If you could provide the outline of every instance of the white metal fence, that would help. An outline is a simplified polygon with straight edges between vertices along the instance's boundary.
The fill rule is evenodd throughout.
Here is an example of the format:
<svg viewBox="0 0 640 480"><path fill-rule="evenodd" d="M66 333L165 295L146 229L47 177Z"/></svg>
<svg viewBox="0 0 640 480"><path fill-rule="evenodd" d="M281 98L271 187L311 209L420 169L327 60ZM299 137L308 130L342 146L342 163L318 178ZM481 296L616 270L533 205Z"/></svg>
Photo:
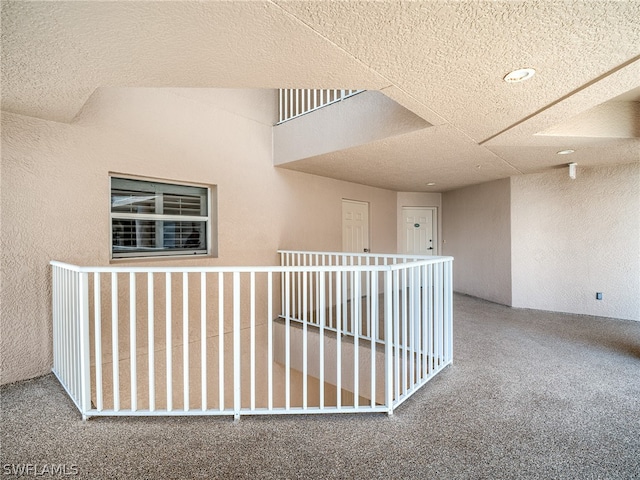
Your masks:
<svg viewBox="0 0 640 480"><path fill-rule="evenodd" d="M279 89L279 124L308 113L362 92L364 90L316 89Z"/></svg>
<svg viewBox="0 0 640 480"><path fill-rule="evenodd" d="M54 372L85 418L101 415L227 415L356 412L385 412L390 413L452 360L452 258L281 251L281 266L259 267L80 267L53 261L53 314Z"/></svg>

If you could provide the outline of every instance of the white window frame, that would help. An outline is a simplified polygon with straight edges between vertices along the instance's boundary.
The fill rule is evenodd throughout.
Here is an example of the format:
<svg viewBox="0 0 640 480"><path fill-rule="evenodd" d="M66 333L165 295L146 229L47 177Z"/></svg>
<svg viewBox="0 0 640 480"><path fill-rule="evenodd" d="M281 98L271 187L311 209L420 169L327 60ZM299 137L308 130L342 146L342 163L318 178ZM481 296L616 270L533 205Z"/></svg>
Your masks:
<svg viewBox="0 0 640 480"><path fill-rule="evenodd" d="M154 178L134 176L116 173L109 173L110 191L109 199L110 225L110 257L113 261L132 259L182 258L187 257L217 256L216 228L214 224L216 217L216 186ZM183 188L187 193L190 188L206 189L206 209L207 215L177 215L158 213L129 213L112 211L112 196L114 179L167 185L169 189L176 190ZM160 242L157 250L148 251L114 252L114 220L134 220L164 222L205 222L205 248L195 249L165 249L161 246L164 242L163 236L164 230L156 225L156 243ZM156 207L162 211L162 201L161 196L156 196Z"/></svg>

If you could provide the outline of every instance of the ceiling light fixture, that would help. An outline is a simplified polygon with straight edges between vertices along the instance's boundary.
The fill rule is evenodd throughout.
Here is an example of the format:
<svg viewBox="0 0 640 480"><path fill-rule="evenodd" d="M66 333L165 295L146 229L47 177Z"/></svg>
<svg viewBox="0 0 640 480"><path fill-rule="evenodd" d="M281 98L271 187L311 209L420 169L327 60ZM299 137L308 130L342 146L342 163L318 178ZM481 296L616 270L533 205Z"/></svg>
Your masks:
<svg viewBox="0 0 640 480"><path fill-rule="evenodd" d="M430 182L425 185L429 186L433 186L436 185L435 182Z"/></svg>
<svg viewBox="0 0 640 480"><path fill-rule="evenodd" d="M518 69L511 72L504 76L503 80L508 83L514 83L521 82L527 80L531 78L535 75L535 70L532 68L521 68L523 69Z"/></svg>
<svg viewBox="0 0 640 480"><path fill-rule="evenodd" d="M576 179L576 166L577 164L573 162L568 164L569 170L569 175L571 179Z"/></svg>
<svg viewBox="0 0 640 480"><path fill-rule="evenodd" d="M566 155L571 154L575 152L575 150L569 149L565 149L567 150L563 150L556 152L559 155Z"/></svg>

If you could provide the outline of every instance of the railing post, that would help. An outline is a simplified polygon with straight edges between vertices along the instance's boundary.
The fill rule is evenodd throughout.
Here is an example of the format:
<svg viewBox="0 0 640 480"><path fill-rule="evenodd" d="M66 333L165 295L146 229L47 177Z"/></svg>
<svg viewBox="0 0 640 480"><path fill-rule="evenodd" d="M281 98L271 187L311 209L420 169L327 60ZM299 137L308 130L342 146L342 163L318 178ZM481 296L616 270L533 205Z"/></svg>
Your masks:
<svg viewBox="0 0 640 480"><path fill-rule="evenodd" d="M53 331L53 371L59 376L61 376L60 371L60 345L61 337L60 332L61 328L60 323L60 315L59 311L60 301L60 268L54 265L52 267L52 309Z"/></svg>
<svg viewBox="0 0 640 480"><path fill-rule="evenodd" d="M78 299L80 303L79 308L79 325L80 359L81 393L82 397L80 401L82 408L82 417L84 421L88 418L87 413L90 409L91 395L90 370L90 351L89 344L90 340L89 331L89 304L88 281L88 273L83 272L79 274L79 294Z"/></svg>
<svg viewBox="0 0 640 480"><path fill-rule="evenodd" d="M393 298L392 285L392 272L389 267L384 273L384 307L385 311L384 316L385 353L385 404L388 409L388 415L393 415L393 358L392 349L393 321L392 317L393 313L392 302Z"/></svg>

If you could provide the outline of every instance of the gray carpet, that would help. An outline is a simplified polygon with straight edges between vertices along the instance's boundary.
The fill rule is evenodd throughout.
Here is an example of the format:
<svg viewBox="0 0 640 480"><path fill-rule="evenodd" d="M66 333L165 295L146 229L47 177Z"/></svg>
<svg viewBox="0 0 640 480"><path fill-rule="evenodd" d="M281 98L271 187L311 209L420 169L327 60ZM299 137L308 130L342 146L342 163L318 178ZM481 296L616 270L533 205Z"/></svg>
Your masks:
<svg viewBox="0 0 640 480"><path fill-rule="evenodd" d="M522 478L623 479L640 478L640 322L513 309L457 294L454 300L454 363L398 409L394 416L368 415L244 417L236 424L228 417L111 419L97 418L84 423L53 375L1 387L1 475L10 479L10 469L32 464L30 476L47 465L66 465L68 472L84 478L147 478L151 479L226 478L422 478L509 479Z"/></svg>

